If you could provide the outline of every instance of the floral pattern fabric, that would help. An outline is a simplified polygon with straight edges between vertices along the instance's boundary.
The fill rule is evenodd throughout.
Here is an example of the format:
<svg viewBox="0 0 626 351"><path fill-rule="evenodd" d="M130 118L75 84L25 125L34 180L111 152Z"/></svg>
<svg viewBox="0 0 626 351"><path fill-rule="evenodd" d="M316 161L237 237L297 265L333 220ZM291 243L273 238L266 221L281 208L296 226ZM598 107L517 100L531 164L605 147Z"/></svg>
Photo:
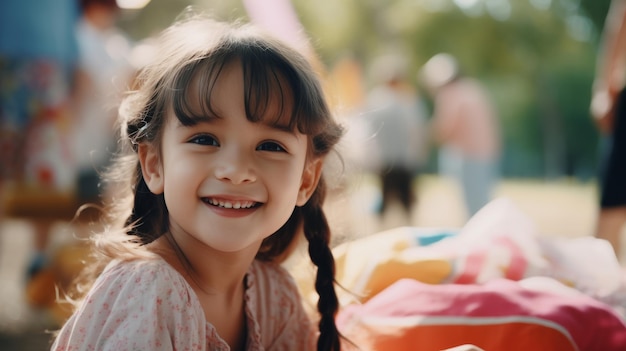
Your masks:
<svg viewBox="0 0 626 351"><path fill-rule="evenodd" d="M111 263L97 280L80 307L69 319L59 333L52 347L55 351L96 350L190 350L230 351L229 345L217 334L215 327L206 321L202 307L192 288L178 272L162 259L143 259L139 260ZM308 316L304 312L296 285L287 271L278 265L255 260L248 272L246 279L245 306L248 334L246 350L315 350L316 335Z"/></svg>

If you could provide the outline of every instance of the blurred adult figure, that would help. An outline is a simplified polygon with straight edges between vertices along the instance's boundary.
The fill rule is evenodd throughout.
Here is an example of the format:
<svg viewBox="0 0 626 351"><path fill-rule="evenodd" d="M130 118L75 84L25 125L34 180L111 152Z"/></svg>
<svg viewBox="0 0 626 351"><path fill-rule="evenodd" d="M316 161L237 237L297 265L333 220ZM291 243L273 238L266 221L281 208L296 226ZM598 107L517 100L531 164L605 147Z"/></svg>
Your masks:
<svg viewBox="0 0 626 351"><path fill-rule="evenodd" d="M73 184L70 147L67 136L74 88L77 48L74 30L78 15L76 0L20 0L20 1L0 1L0 207L4 205L9 193L22 196L26 193L39 195L48 192L54 193L69 191ZM48 233L53 219L45 218L47 213L40 213L39 219L35 221L36 232L33 257L29 267L29 274L33 275L43 266ZM15 208L0 208L0 217ZM42 204L34 202L34 207ZM55 212L51 206L50 213Z"/></svg>
<svg viewBox="0 0 626 351"><path fill-rule="evenodd" d="M377 83L367 96L365 117L369 132L373 137L368 154L368 160L373 164L372 168L376 171L380 181L382 197L378 212L381 217L388 211L390 202L398 199L402 206L409 225L417 200L417 181L419 173L426 160L428 140L426 131L427 127L426 122L427 113L419 94L407 82L406 66L400 56L389 55L379 58L372 67L374 79Z"/></svg>
<svg viewBox="0 0 626 351"><path fill-rule="evenodd" d="M591 113L602 136L604 158L600 167L600 208L595 236L608 240L612 245L619 258L620 251L620 236L623 228L626 223L626 92L624 88L626 79L626 0L613 0L610 5L601 39L601 45L597 59L597 66L595 79L593 83L593 94L591 106Z"/></svg>
<svg viewBox="0 0 626 351"><path fill-rule="evenodd" d="M116 0L79 0L81 16L76 29L79 51L79 66L78 93L76 101L77 108L73 125L73 148L77 171L76 193L78 203L99 203L105 191L100 184L100 175L109 162L110 158L116 149L115 123L118 103L123 92L128 90L133 70L130 62L131 50L131 43L123 31L118 28L117 23L121 10L118 6Z"/></svg>
<svg viewBox="0 0 626 351"><path fill-rule="evenodd" d="M493 190L499 178L498 164L501 151L500 127L495 108L487 91L478 80L462 75L456 58L446 53L440 53L430 58L420 71L419 77L433 96L434 100L432 125L434 137L439 146L439 164L440 172L457 178L461 185L467 214L471 217L491 199Z"/></svg>

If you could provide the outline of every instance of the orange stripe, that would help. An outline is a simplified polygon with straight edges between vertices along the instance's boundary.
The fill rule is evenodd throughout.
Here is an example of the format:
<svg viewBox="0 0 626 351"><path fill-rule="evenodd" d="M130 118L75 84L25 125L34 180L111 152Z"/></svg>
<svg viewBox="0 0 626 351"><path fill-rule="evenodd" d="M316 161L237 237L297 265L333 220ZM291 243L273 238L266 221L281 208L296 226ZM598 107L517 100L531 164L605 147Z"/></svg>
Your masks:
<svg viewBox="0 0 626 351"><path fill-rule="evenodd" d="M351 339L365 350L388 350L401 351L405 350L436 351L464 344L473 344L489 351L517 351L542 350L578 351L577 347L565 336L557 330L531 324L514 322L505 324L471 326L473 325L416 326L403 328L379 326L369 326L364 332L363 339ZM346 337L351 338L350 334Z"/></svg>

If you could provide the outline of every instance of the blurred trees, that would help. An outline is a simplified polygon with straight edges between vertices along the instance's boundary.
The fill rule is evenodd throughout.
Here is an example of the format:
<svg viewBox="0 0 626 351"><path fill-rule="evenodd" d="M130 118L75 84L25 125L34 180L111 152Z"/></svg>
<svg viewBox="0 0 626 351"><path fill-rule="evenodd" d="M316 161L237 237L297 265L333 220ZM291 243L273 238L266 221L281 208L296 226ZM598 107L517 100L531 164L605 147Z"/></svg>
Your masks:
<svg viewBox="0 0 626 351"><path fill-rule="evenodd" d="M497 102L505 135L505 153L503 161L504 176L559 177L565 175L574 175L586 179L595 174L597 133L588 115L591 81L593 77L597 36L608 5L607 0L416 0L318 1L294 0L305 26L318 41L319 51L329 65L347 49L367 67L375 56L387 50L399 50L407 55L414 74L429 57L439 52L448 52L458 57L465 73L476 77L487 83Z"/></svg>
<svg viewBox="0 0 626 351"><path fill-rule="evenodd" d="M593 76L598 35L608 8L609 0L320 0L292 0L302 22L324 62L330 69L347 55L354 58L364 67L364 73L376 57L390 51L402 53L408 60L413 78L427 58L443 50L457 56L465 73L483 80L491 90L499 109L505 138L505 154L503 160L504 176L550 178L571 175L586 179L595 175L597 134L588 113L591 82ZM224 19L246 17L240 0L153 0L143 11L128 16L124 26L137 38L144 37L169 24L190 4Z"/></svg>
<svg viewBox="0 0 626 351"><path fill-rule="evenodd" d="M136 40L141 40L156 34L169 25L178 18L185 16L186 13L196 13L200 12L212 14L215 18L225 20L245 18L245 12L240 0L151 0L142 10L128 10L123 13L119 24L130 36Z"/></svg>

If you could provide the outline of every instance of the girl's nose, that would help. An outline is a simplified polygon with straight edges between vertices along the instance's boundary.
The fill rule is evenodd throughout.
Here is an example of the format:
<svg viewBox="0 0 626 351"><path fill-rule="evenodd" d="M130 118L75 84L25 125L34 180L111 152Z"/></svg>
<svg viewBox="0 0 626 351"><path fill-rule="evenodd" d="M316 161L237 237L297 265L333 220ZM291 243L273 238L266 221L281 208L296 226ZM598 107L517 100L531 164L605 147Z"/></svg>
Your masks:
<svg viewBox="0 0 626 351"><path fill-rule="evenodd" d="M215 168L215 177L223 181L228 181L234 184L248 183L256 181L256 176L253 167L253 162L247 154L238 148L232 148L229 150L224 149L220 158L216 161L218 162Z"/></svg>

